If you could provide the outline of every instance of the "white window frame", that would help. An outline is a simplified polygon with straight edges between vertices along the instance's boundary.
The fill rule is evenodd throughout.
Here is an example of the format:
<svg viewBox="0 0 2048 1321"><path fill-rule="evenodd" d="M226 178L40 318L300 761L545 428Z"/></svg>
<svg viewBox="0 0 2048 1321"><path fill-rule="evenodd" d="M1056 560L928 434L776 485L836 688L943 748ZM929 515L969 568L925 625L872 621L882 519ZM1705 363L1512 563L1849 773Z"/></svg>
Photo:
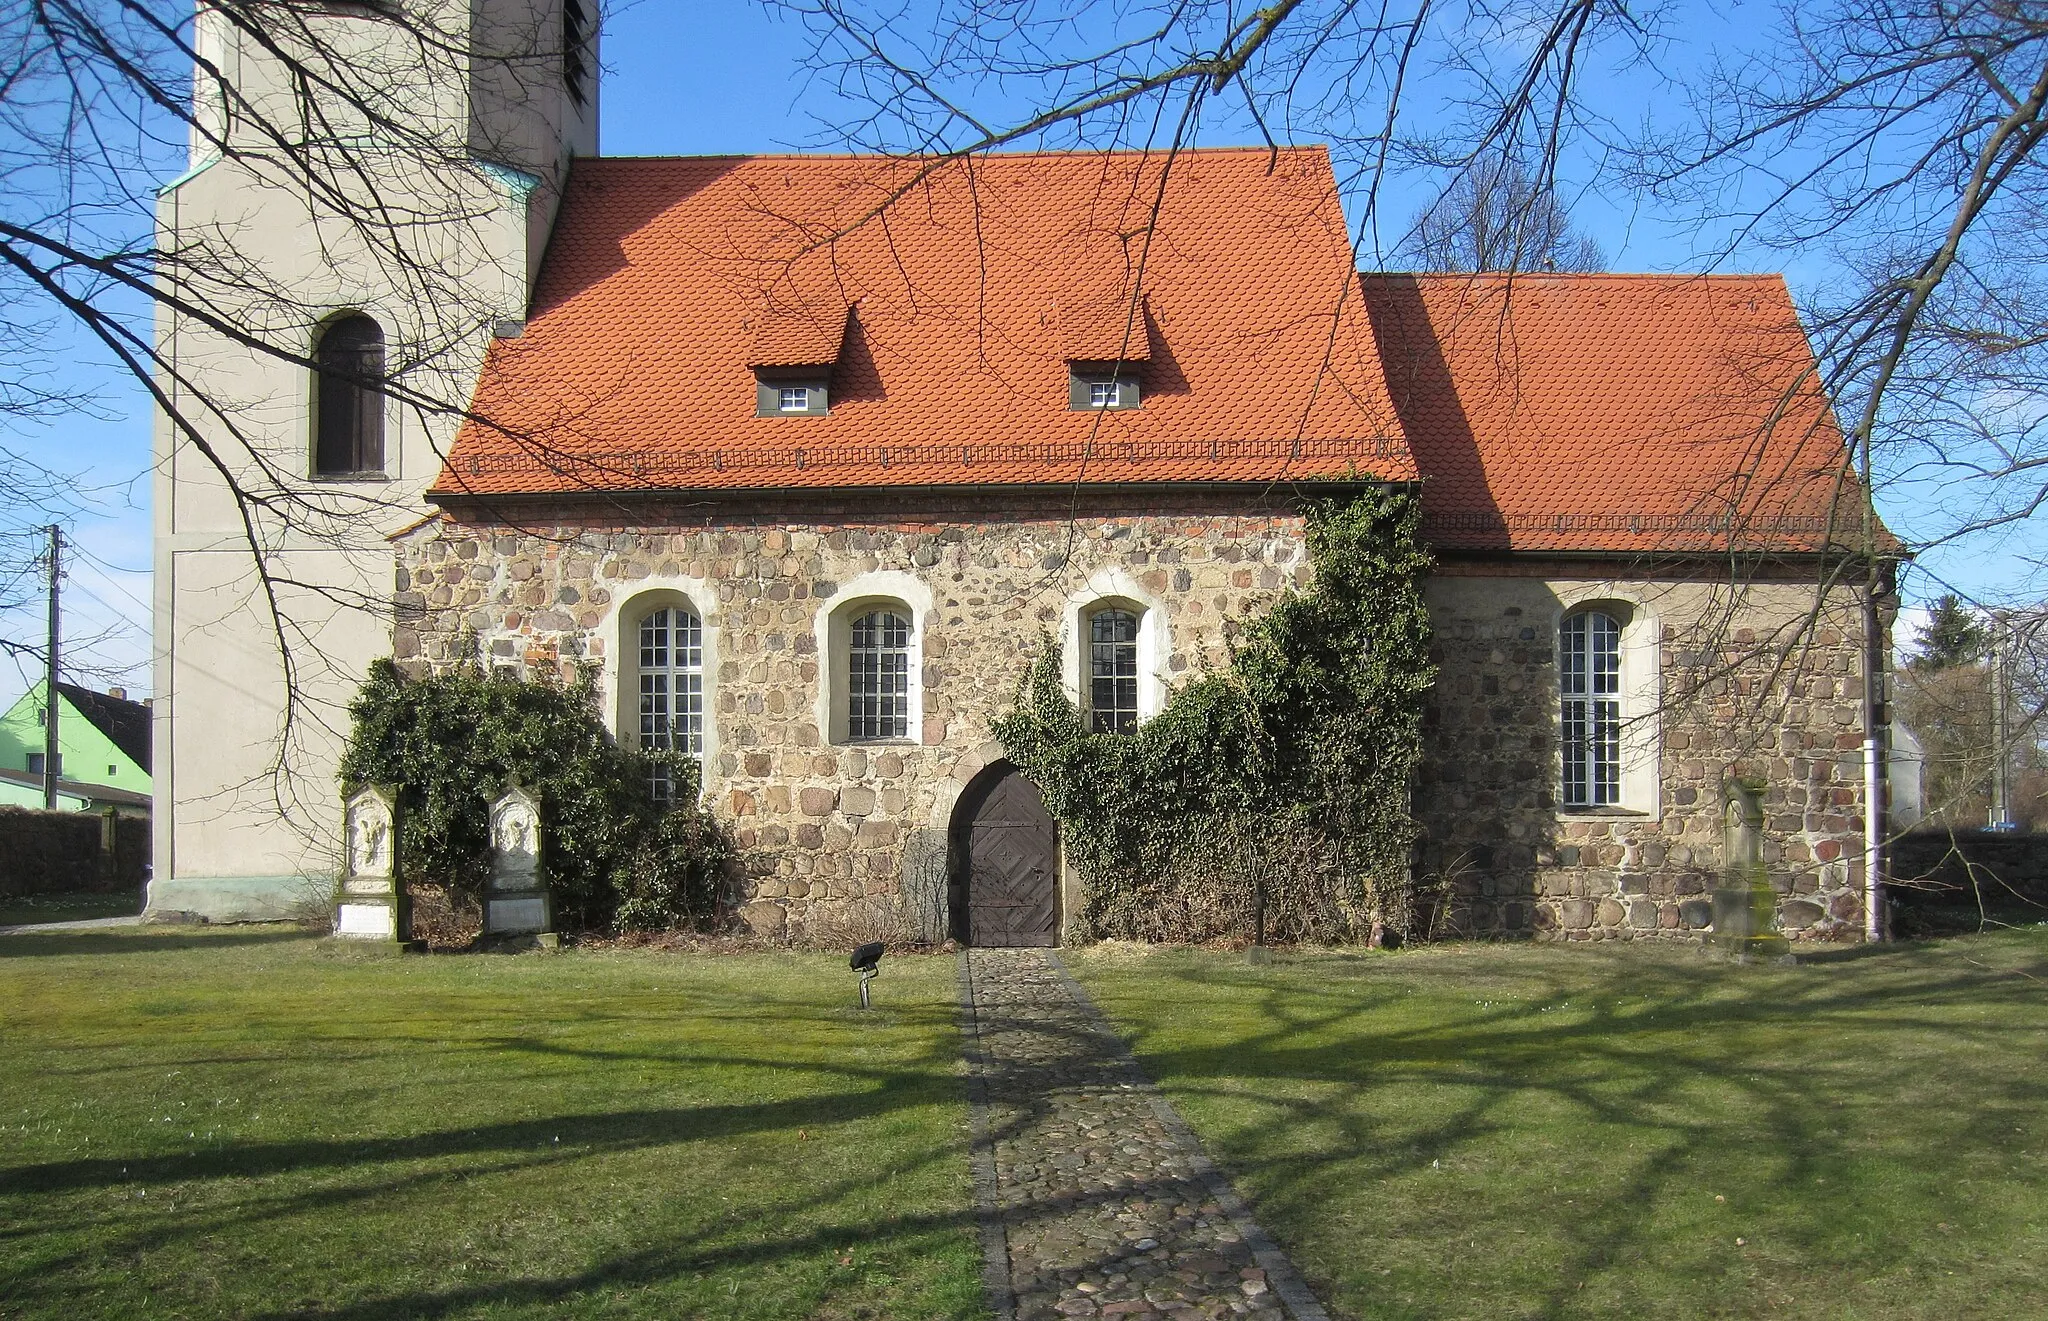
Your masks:
<svg viewBox="0 0 2048 1321"><path fill-rule="evenodd" d="M931 590L911 574L886 569L856 576L818 607L813 626L821 660L815 713L821 741L828 745L921 745L925 739L924 639L933 607ZM906 731L904 737L855 738L850 735L849 700L851 690L850 657L853 622L877 610L890 610L906 619L909 625L907 656Z"/></svg>
<svg viewBox="0 0 2048 1321"><path fill-rule="evenodd" d="M1062 685L1067 697L1091 720L1091 625L1093 617L1104 610L1117 609L1137 615L1137 699L1139 724L1149 720L1161 711L1170 685L1167 669L1172 652L1167 602L1141 587L1132 577L1118 568L1106 567L1094 571L1079 591L1069 597L1064 607L1060 638Z"/></svg>
<svg viewBox="0 0 2048 1321"><path fill-rule="evenodd" d="M910 736L911 642L912 623L909 610L882 603L849 619L846 741L850 742L882 742L907 740Z"/></svg>
<svg viewBox="0 0 2048 1321"><path fill-rule="evenodd" d="M1086 683L1088 726L1091 732L1129 732L1143 717L1139 694L1143 686L1139 656L1146 612L1134 609L1119 600L1098 604L1083 613L1078 645L1085 648L1083 679ZM1104 708L1098 702L1103 676L1098 671L1103 658L1099 649L1106 645L1115 649L1129 648L1131 701L1129 709L1131 725L1111 730L1100 728ZM1111 615L1129 619L1132 625L1130 638L1103 643L1095 637L1099 621ZM1126 677L1113 671L1108 680L1112 689ZM1122 706L1113 699L1110 711L1118 712ZM1111 666L1118 666L1119 658L1112 653Z"/></svg>
<svg viewBox="0 0 2048 1321"><path fill-rule="evenodd" d="M804 385L785 385L778 387L778 411L785 413L808 413L811 408L811 387Z"/></svg>
<svg viewBox="0 0 2048 1321"><path fill-rule="evenodd" d="M635 649L636 745L641 751L676 750L698 757L701 771L708 690L704 666L702 617L690 605L661 601L642 609L633 627ZM661 615L660 660L650 663L649 626ZM657 769L651 780L656 798L665 801L670 797L668 776ZM662 732L650 728L650 717L665 714L668 729ZM650 699L659 697L666 712L650 713ZM659 693L651 691L658 681Z"/></svg>
<svg viewBox="0 0 2048 1321"><path fill-rule="evenodd" d="M699 760L703 793L708 797L720 742L717 682L722 630L715 587L702 580L678 576L656 576L634 583L632 591L616 593L591 643L604 649L601 677L604 709L614 739L625 746L638 748L640 707L639 624L653 609L682 607L700 620L702 709Z"/></svg>
<svg viewBox="0 0 2048 1321"><path fill-rule="evenodd" d="M1622 716L1620 621L1602 609L1589 608L1572 611L1561 618L1558 637L1560 788L1561 801L1567 809L1620 807L1622 800L1621 724Z"/></svg>
<svg viewBox="0 0 2048 1321"><path fill-rule="evenodd" d="M1559 812L1566 814L1622 813L1655 816L1661 812L1660 624L1645 605L1604 584L1601 589L1559 594L1562 607L1552 625L1552 645L1556 648L1557 698L1552 707L1558 749L1553 764ZM1617 797L1611 803L1569 802L1566 795L1564 699L1564 628L1571 618L1596 613L1605 615L1617 624L1618 673L1611 696L1616 703L1618 763Z"/></svg>

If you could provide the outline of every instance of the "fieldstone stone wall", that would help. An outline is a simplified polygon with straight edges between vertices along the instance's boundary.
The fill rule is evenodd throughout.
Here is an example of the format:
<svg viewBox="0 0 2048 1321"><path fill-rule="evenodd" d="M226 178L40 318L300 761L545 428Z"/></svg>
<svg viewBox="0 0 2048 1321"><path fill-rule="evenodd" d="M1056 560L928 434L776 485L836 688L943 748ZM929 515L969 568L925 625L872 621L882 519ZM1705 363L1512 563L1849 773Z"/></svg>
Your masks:
<svg viewBox="0 0 2048 1321"><path fill-rule="evenodd" d="M398 539L394 656L416 672L481 651L485 664L568 675L578 663L600 668L607 722L631 738L637 710L632 647L645 609L687 601L705 623L708 801L733 825L747 868L744 919L759 932L802 938L830 920L873 921L882 909L929 937L947 933L947 832L955 799L1002 752L990 735L1047 632L1059 637L1078 600L1137 596L1166 621L1153 669L1158 688L1228 661L1228 632L1308 575L1301 517L1283 500L1261 507L1227 491L1157 501L948 495L940 502L874 494L853 505L792 493L772 503L639 509L626 527L616 509L553 507L542 521L453 512ZM1861 930L1860 651L1849 593L1817 603L1814 586L1787 580L1739 586L1673 579L1601 580L1571 563L1447 561L1428 587L1442 676L1428 702L1417 865L1422 881L1447 877L1450 931L1569 940L1698 939L1708 923L1721 846L1721 780L1733 772L1767 779L1765 849L1786 933L1796 939L1848 938ZM1560 808L1556 630L1567 609L1599 600L1625 616L1634 755L1624 803L1598 812ZM821 696L820 620L836 601L863 599L877 574L921 614L920 717L907 739L856 743L837 737Z"/></svg>
<svg viewBox="0 0 2048 1321"><path fill-rule="evenodd" d="M706 778L709 802L732 823L747 866L746 922L762 933L801 936L818 922L881 899L929 934L944 935L945 835L954 801L976 773L1002 756L990 725L1013 707L1018 685L1048 631L1057 636L1075 598L1094 598L1107 575L1164 612L1166 637L1153 666L1160 685L1227 663L1226 629L1307 577L1302 519L1290 506L1228 495L1075 506L1064 492L1034 504L948 495L942 505L801 505L795 495L754 511L734 504L639 511L634 526L605 525L606 510L551 509L549 522L514 525L481 516L447 516L398 539L394 657L414 672L451 663L480 647L486 664L567 673L580 662L603 669L608 722L632 737L638 690L618 678L633 665L639 616L655 605L687 598L705 625L709 737ZM876 574L907 575L930 599L921 626L921 719L906 740L846 743L820 717L820 611Z"/></svg>
<svg viewBox="0 0 2048 1321"><path fill-rule="evenodd" d="M1856 938L1862 929L1861 877L1863 806L1860 706L1863 681L1855 599L1846 589L1819 601L1813 583L1761 582L1737 587L1696 581L1603 581L1567 564L1504 566L1445 563L1427 589L1441 674L1426 711L1426 752L1417 808L1426 832L1417 861L1424 880L1449 879L1448 927L1471 934L1528 935L1547 940L1697 939L1711 920L1710 894L1721 866L1721 781L1732 773L1766 779L1764 857L1779 893L1779 922L1793 940ZM1624 689L1637 688L1623 711L1637 764L1617 808L1569 811L1561 807L1557 627L1570 608L1604 602L1624 621Z"/></svg>

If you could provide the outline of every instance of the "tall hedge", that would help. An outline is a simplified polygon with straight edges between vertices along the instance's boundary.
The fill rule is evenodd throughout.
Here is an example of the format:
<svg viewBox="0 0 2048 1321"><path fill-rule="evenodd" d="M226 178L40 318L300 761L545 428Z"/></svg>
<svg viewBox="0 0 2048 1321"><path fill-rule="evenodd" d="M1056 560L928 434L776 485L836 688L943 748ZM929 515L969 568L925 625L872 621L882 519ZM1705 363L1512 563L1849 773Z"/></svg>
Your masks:
<svg viewBox="0 0 2048 1321"><path fill-rule="evenodd" d="M480 899L490 874L489 805L512 777L540 800L545 858L558 920L566 929L658 928L711 919L721 905L732 849L723 833L698 806L695 761L681 756L651 757L617 745L597 715L593 674L586 670L574 684L490 675L467 661L423 678L410 678L389 660L377 660L351 707L353 729L338 772L344 793L370 782L397 785L406 817L400 862L410 880L444 886L456 894ZM658 759L677 783L673 807L654 800L648 780Z"/></svg>
<svg viewBox="0 0 2048 1321"><path fill-rule="evenodd" d="M1414 825L1410 796L1420 758L1422 697L1435 679L1421 585L1430 563L1419 542L1419 502L1410 490L1379 487L1345 503L1319 502L1307 511L1307 549L1315 574L1308 588L1287 594L1241 633L1227 671L1203 676L1171 693L1160 715L1128 733L1093 734L1061 685L1057 657L1050 645L1026 677L1016 710L995 729L1014 762L1040 786L1085 882L1084 935L1147 939L1207 939L1251 934L1260 923L1271 939L1336 940L1360 937L1374 920L1403 925Z"/></svg>

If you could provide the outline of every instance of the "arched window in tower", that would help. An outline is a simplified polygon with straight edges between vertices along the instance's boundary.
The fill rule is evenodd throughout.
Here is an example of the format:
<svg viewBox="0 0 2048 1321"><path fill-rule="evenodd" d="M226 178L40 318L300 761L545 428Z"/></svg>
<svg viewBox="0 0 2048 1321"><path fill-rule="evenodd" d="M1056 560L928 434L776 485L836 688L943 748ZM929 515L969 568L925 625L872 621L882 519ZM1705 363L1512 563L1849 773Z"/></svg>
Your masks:
<svg viewBox="0 0 2048 1321"><path fill-rule="evenodd" d="M1138 644L1139 616L1129 610L1114 607L1098 610L1089 617L1090 656L1089 665L1089 708L1092 729L1096 732L1121 732L1136 728L1139 716L1138 691Z"/></svg>
<svg viewBox="0 0 2048 1321"><path fill-rule="evenodd" d="M639 744L644 751L675 751L697 756L703 752L704 711L702 622L687 608L671 606L654 609L642 617L639 628ZM657 767L651 774L650 787L657 801L670 801L675 786L666 769Z"/></svg>
<svg viewBox="0 0 2048 1321"><path fill-rule="evenodd" d="M853 621L848 646L847 731L849 740L907 738L909 733L909 668L911 628L907 617L887 609L868 612Z"/></svg>
<svg viewBox="0 0 2048 1321"><path fill-rule="evenodd" d="M1559 681L1561 704L1562 797L1567 808L1612 806L1621 803L1621 627L1617 618L1598 610L1583 610L1566 616L1560 624Z"/></svg>
<svg viewBox="0 0 2048 1321"><path fill-rule="evenodd" d="M384 467L384 335L377 322L364 314L351 314L329 324L316 346L314 475L318 477L382 476Z"/></svg>

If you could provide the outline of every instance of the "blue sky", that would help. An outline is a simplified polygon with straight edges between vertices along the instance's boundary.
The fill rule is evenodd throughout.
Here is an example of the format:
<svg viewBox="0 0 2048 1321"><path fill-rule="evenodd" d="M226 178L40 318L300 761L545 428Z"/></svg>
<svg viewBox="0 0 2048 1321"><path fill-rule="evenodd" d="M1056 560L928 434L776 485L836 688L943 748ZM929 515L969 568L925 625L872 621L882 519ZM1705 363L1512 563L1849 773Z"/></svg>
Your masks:
<svg viewBox="0 0 2048 1321"><path fill-rule="evenodd" d="M808 80L797 67L807 39L792 19L747 0L639 0L613 12L603 36L602 149L611 154L735 153L840 146L832 128L845 110L825 83ZM67 343L58 335L67 383L95 391L99 414L45 423L0 422L0 441L78 476L93 498L67 529L79 548L68 584L68 631L83 643L77 657L94 668L89 680L124 682L136 694L148 692L149 416L145 396L87 344ZM1601 242L1613 268L1631 270L1697 269L1698 238L1613 191L1584 190L1568 193L1575 222ZM2015 551L2040 538L2038 522L2003 539L1929 557L1931 574L1909 579L1909 592L1932 596L1945 580L1987 592L2016 571ZM1601 89L1604 108L1619 122L1678 94L1678 89L1634 75L1608 79ZM1728 33L1760 11L1720 5L1680 5L1673 12L1679 31L1694 38ZM1721 269L1787 269L1796 298L1807 295L1826 270L1818 260L1786 262L1782 254L1756 254L1757 260ZM0 611L0 638L40 643L40 606ZM0 658L0 707L31 681L30 667ZM1428 199L1416 189L1390 195L1382 214L1404 220ZM1226 119L1203 135L1206 142L1255 142L1250 126ZM0 553L16 564L20 542L0 510ZM1912 509L1881 500L1892 520L1911 531Z"/></svg>

